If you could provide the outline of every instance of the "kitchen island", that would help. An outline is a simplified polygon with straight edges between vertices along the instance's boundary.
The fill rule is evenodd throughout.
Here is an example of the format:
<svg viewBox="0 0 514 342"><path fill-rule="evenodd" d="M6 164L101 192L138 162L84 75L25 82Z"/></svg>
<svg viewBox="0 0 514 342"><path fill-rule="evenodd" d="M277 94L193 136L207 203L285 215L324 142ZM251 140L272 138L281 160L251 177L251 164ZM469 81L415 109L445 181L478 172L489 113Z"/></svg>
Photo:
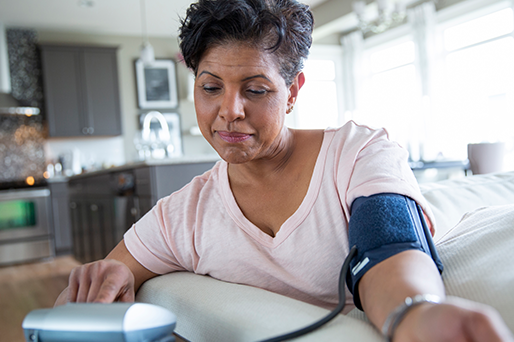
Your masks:
<svg viewBox="0 0 514 342"><path fill-rule="evenodd" d="M73 241L73 255L79 261L84 263L103 258L123 238L123 234L140 218L152 208L160 198L164 197L178 190L191 181L195 176L199 175L212 168L219 159L219 156L201 156L203 157L162 159L151 160L129 163L120 166L84 173L70 177L68 181L70 223Z"/></svg>

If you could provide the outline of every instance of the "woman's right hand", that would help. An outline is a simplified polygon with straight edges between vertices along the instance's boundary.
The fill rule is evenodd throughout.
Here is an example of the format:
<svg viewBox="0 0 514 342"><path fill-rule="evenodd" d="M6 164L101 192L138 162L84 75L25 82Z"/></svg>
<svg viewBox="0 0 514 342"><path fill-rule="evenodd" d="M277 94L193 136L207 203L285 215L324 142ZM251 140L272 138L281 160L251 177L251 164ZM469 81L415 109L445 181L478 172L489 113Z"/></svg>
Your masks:
<svg viewBox="0 0 514 342"><path fill-rule="evenodd" d="M89 302L110 303L115 301L128 302L133 302L135 298L134 276L131 270L123 263L119 261L111 259L105 259L86 264L73 269L69 278L69 284L66 290L60 295L55 304L55 306L66 304L68 302Z"/></svg>
<svg viewBox="0 0 514 342"><path fill-rule="evenodd" d="M115 301L128 302L133 302L135 299L135 293L145 281L158 275L148 270L139 263L128 251L123 240L109 253L105 259L86 264L73 269L69 278L69 285L60 295L56 301L54 306L64 305L69 302L91 302L110 303Z"/></svg>

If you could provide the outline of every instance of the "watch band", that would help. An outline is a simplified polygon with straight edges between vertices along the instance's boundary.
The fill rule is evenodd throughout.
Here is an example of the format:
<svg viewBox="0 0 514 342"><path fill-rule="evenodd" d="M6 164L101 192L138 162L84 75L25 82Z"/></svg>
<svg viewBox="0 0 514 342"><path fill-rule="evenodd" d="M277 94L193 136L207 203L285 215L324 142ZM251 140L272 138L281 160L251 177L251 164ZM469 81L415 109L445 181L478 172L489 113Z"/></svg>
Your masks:
<svg viewBox="0 0 514 342"><path fill-rule="evenodd" d="M382 328L382 334L386 337L389 342L392 342L395 331L398 326L403 319L410 310L420 304L427 303L432 303L436 304L440 303L440 297L436 295L428 294L423 294L421 295L417 295L413 297L407 297L403 303L396 308L390 313L386 319Z"/></svg>

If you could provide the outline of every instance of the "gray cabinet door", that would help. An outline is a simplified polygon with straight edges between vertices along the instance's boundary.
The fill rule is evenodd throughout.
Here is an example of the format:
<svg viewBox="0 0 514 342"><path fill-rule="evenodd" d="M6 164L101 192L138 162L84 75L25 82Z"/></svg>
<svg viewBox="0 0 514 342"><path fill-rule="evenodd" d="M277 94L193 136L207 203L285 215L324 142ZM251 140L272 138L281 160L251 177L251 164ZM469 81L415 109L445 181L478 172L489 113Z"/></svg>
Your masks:
<svg viewBox="0 0 514 342"><path fill-rule="evenodd" d="M82 112L82 90L79 70L80 60L80 55L78 49L55 49L51 48L42 50L43 83L45 96L46 112L50 136L73 136L82 135L82 129L85 125Z"/></svg>
<svg viewBox="0 0 514 342"><path fill-rule="evenodd" d="M117 65L116 48L106 47L87 47L48 45L42 45L41 50L43 73L43 79L46 108L50 136L59 137L102 135L112 136L121 134L121 117Z"/></svg>
<svg viewBox="0 0 514 342"><path fill-rule="evenodd" d="M157 200L179 190L188 183L196 176L202 174L213 167L215 163L213 162L205 162L201 163L193 163L181 164L165 165L153 166L152 174L155 179L152 183L155 184L152 195Z"/></svg>
<svg viewBox="0 0 514 342"><path fill-rule="evenodd" d="M116 53L116 49L98 49L92 48L83 50L83 63L85 90L85 113L87 113L87 127L91 128L88 133L91 135L121 135L121 129L119 93Z"/></svg>

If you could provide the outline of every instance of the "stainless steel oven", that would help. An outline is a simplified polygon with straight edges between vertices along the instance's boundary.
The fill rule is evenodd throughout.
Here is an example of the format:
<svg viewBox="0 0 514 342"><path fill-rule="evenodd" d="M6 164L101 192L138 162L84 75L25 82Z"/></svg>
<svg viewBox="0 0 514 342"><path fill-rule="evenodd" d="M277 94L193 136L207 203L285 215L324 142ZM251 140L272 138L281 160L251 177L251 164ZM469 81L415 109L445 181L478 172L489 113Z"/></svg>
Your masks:
<svg viewBox="0 0 514 342"><path fill-rule="evenodd" d="M30 189L24 189L0 191L0 265L6 265L54 256L50 226L51 228L51 209L50 190L46 188L32 188Z"/></svg>

